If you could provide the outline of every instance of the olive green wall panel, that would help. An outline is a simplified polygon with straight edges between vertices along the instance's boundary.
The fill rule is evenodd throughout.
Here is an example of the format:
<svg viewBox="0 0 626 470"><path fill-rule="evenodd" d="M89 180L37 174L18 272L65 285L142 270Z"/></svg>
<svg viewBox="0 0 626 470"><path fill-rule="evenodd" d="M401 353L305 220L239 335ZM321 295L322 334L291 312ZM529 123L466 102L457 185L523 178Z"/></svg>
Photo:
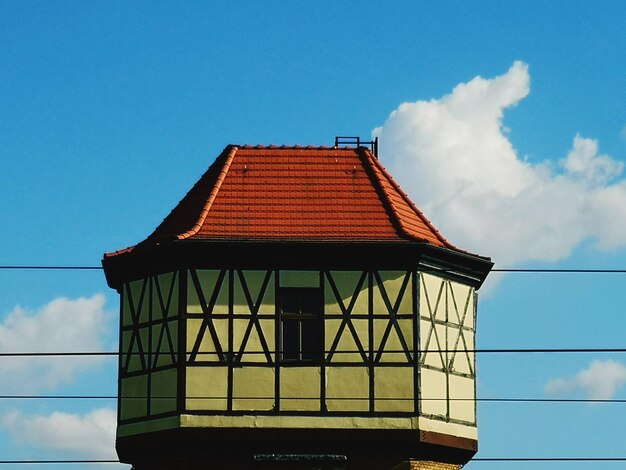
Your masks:
<svg viewBox="0 0 626 470"><path fill-rule="evenodd" d="M298 271L280 270L280 287L311 287L320 288L320 275L318 271Z"/></svg>
<svg viewBox="0 0 626 470"><path fill-rule="evenodd" d="M177 407L177 393L178 371L176 368L151 373L150 411L151 415L175 411Z"/></svg>
<svg viewBox="0 0 626 470"><path fill-rule="evenodd" d="M138 375L140 376L121 378L120 416L122 420L147 416L148 404L148 379L147 375Z"/></svg>
<svg viewBox="0 0 626 470"><path fill-rule="evenodd" d="M326 369L326 403L328 411L334 412L347 411L353 412L358 411L367 412L369 408L370 382L368 367L339 367L330 367Z"/></svg>
<svg viewBox="0 0 626 470"><path fill-rule="evenodd" d="M414 371L412 367L377 367L374 372L375 396L375 402L374 409L378 412L412 412L415 410L414 399Z"/></svg>
<svg viewBox="0 0 626 470"><path fill-rule="evenodd" d="M206 306L209 302L215 292L217 292L217 298L212 313L219 314L224 314L228 313L228 276L223 276L222 271L212 270L199 270L192 272L188 272L187 286L187 313L203 313L203 308L200 301L200 295L202 295Z"/></svg>
<svg viewBox="0 0 626 470"><path fill-rule="evenodd" d="M189 410L208 410L223 411L227 409L228 373L228 367L186 367L186 408Z"/></svg>
<svg viewBox="0 0 626 470"><path fill-rule="evenodd" d="M273 369L261 367L242 367L233 370L233 410L268 411L273 409L275 404L275 373Z"/></svg>
<svg viewBox="0 0 626 470"><path fill-rule="evenodd" d="M321 371L320 367L284 367L280 369L280 407L281 411L320 411L320 399Z"/></svg>

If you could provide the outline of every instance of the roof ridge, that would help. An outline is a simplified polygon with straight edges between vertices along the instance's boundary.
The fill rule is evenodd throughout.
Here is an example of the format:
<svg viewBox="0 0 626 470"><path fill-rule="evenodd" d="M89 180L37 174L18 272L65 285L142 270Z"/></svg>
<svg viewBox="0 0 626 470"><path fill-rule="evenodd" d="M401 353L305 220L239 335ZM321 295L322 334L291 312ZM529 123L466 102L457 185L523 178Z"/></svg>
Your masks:
<svg viewBox="0 0 626 470"><path fill-rule="evenodd" d="M409 234L402 223L400 215L397 211L385 189L380 178L375 170L379 169L374 162L374 158L370 158L370 154L366 148L359 148L360 152L357 152L357 156L366 158L367 165L365 165L366 174L371 173L370 179L372 176L374 180L373 182L377 187L385 201L384 201L383 205L389 208L393 216L390 221L392 225L397 226L396 230L409 238L416 238ZM367 171L368 167L371 171Z"/></svg>
<svg viewBox="0 0 626 470"><path fill-rule="evenodd" d="M183 240L189 238L198 233L198 232L202 227L219 191L233 160L235 155L239 149L239 147L235 145L225 147L225 151L230 147L228 154L220 172L218 173L215 184L200 213L196 222L191 229L181 234L176 235L177 240Z"/></svg>
<svg viewBox="0 0 626 470"><path fill-rule="evenodd" d="M293 145L288 145L284 144L280 145L272 144L266 145L256 144L258 145L244 144L232 144L232 146L237 147L243 150L294 150L292 149L301 150L356 150L358 147L343 146L307 145L306 146L297 144Z"/></svg>
<svg viewBox="0 0 626 470"><path fill-rule="evenodd" d="M419 218L433 233L438 240L445 246L449 248L459 249L447 240L408 196L380 162L377 158L374 158L368 148L362 148L366 157L375 168L384 176L387 181L397 192L403 200L414 212ZM383 185L380 186L398 223L405 235L411 238L422 238L417 237L411 233L412 231L405 224L393 202Z"/></svg>

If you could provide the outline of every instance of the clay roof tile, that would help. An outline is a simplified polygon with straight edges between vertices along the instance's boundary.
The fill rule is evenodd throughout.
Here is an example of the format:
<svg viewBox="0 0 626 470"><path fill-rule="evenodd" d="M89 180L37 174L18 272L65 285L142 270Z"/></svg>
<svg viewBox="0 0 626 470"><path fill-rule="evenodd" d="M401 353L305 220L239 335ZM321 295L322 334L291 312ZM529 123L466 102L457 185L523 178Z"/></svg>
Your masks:
<svg viewBox="0 0 626 470"><path fill-rule="evenodd" d="M406 243L417 242L458 250L445 239L411 201L380 163L367 148L295 146L231 146L227 147L173 210L142 244L154 244L177 240L261 240L362 242L377 241ZM129 248L107 255L113 256L133 249Z"/></svg>

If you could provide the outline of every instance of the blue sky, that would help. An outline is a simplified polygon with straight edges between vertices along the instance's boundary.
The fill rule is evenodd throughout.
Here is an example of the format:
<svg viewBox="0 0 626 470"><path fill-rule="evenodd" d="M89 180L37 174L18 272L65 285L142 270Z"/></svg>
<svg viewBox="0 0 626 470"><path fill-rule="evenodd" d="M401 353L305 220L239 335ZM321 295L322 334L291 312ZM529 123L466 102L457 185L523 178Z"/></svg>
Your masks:
<svg viewBox="0 0 626 470"><path fill-rule="evenodd" d="M519 2L189 2L176 6L163 2L0 2L0 220L0 265L98 265L103 252L131 245L147 236L228 143L331 145L336 135L381 136L381 159L419 206L454 244L493 257L499 267L626 269L626 42L626 10L622 1L583 1ZM510 274L491 281L480 294L478 346L482 348L571 347L624 347L625 274ZM23 348L115 349L117 299L100 272L1 270L0 279L0 351ZM479 403L480 453L482 457L624 457L622 404L543 404ZM586 398L597 396L626 399L626 356L618 354L534 355L480 355L479 360L479 398ZM102 458L108 451L98 444L110 429L93 429L111 417L112 401L0 400L0 455L4 459ZM5 358L0 365L0 393L79 394L116 394L114 361L46 363ZM617 468L619 463L558 463L507 463L507 468ZM475 462L465 468L502 468L502 464ZM81 330L66 331L82 317Z"/></svg>

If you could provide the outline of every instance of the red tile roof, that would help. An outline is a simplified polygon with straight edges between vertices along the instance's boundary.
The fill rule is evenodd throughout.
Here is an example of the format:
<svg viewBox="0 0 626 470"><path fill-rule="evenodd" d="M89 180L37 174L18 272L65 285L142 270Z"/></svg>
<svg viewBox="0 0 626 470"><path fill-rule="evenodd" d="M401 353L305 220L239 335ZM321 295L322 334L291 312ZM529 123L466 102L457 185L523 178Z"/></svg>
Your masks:
<svg viewBox="0 0 626 470"><path fill-rule="evenodd" d="M152 244L178 240L216 240L374 242L423 242L433 245L458 250L445 239L416 207L367 148L228 146L187 194L148 238L141 244Z"/></svg>

